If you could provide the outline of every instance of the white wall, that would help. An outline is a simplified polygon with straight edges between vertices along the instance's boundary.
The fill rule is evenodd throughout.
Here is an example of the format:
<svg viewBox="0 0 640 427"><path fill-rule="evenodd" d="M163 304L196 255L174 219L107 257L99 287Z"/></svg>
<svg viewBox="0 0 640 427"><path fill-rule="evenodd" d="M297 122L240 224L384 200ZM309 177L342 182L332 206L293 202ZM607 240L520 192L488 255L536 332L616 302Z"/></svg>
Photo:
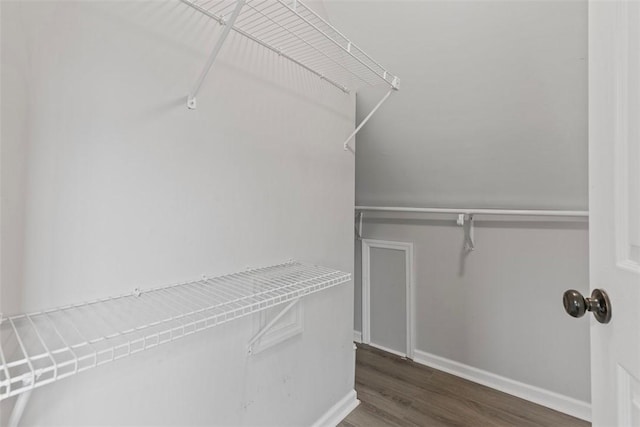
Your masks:
<svg viewBox="0 0 640 427"><path fill-rule="evenodd" d="M585 1L330 1L326 4L331 17L366 50L401 78L401 90L392 96L357 137L356 200L359 205L454 207L587 209L587 5ZM572 319L562 313L561 296L565 289L588 290L588 233L585 223L513 221L510 217L477 222L478 249L462 261L462 232L452 216L366 215L363 237L414 242L415 248L417 299L417 349L583 401L589 401L589 322ZM384 92L372 89L358 94L358 117L364 117ZM356 330L360 330L360 277L356 275Z"/></svg>
<svg viewBox="0 0 640 427"><path fill-rule="evenodd" d="M333 21L368 53L401 78L401 90L394 94L357 136L356 199L358 204L389 204L437 206L518 207L562 209L587 208L587 63L587 1L510 1L480 0L446 1L327 1L327 8ZM369 90L358 93L358 117L363 118L385 91Z"/></svg>
<svg viewBox="0 0 640 427"><path fill-rule="evenodd" d="M194 83L221 28L180 2L42 2L2 2L2 274L0 307L5 314L52 307L210 275L226 273L294 258L347 271L353 271L354 158L341 147L354 124L354 99L242 37L231 35L199 97L197 111L186 110L186 95ZM250 358L245 345L255 331L253 319L246 318L33 391L24 419L25 425L309 425L353 388L353 351L352 346L353 286L345 284L304 300L305 330L303 335ZM2 419L5 423L14 399L1 402Z"/></svg>

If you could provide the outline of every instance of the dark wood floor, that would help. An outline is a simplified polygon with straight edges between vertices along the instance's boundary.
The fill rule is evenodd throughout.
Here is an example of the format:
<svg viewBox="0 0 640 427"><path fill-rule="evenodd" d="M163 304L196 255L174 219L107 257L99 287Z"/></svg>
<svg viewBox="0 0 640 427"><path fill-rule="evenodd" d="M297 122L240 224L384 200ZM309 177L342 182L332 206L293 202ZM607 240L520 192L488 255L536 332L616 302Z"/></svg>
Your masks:
<svg viewBox="0 0 640 427"><path fill-rule="evenodd" d="M475 383L460 378L366 346L359 346L357 353L356 376L356 390L361 403L338 427L410 426L564 426L589 427L589 423Z"/></svg>

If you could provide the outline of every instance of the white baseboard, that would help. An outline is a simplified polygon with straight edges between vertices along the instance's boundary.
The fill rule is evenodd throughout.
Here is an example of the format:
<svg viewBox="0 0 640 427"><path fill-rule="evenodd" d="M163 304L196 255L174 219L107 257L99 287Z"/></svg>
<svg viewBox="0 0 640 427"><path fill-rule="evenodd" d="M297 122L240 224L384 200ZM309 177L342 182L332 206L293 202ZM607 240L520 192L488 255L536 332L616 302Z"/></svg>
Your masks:
<svg viewBox="0 0 640 427"><path fill-rule="evenodd" d="M383 351L400 357L405 358L407 357L405 353L400 352L371 342L368 345L375 348Z"/></svg>
<svg viewBox="0 0 640 427"><path fill-rule="evenodd" d="M354 330L354 342L358 343L362 343L362 333L359 331Z"/></svg>
<svg viewBox="0 0 640 427"><path fill-rule="evenodd" d="M355 390L351 390L339 401L334 405L313 424L312 427L335 427L353 411L360 403Z"/></svg>
<svg viewBox="0 0 640 427"><path fill-rule="evenodd" d="M443 371L529 401L587 421L591 421L591 404L554 392L520 382L486 371L435 355L415 349L413 361Z"/></svg>

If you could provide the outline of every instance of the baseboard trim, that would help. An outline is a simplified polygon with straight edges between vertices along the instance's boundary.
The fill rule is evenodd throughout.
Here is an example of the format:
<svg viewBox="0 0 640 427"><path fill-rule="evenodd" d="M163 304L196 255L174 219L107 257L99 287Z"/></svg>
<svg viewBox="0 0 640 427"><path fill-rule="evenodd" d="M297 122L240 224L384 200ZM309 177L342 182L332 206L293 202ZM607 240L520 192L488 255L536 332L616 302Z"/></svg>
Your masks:
<svg viewBox="0 0 640 427"><path fill-rule="evenodd" d="M355 390L350 390L342 399L335 404L312 425L312 427L335 427L353 411L360 403Z"/></svg>
<svg viewBox="0 0 640 427"><path fill-rule="evenodd" d="M477 383L515 396L575 417L587 421L591 421L591 404L558 393L520 382L486 371L448 359L415 349L413 360L417 363L425 365L463 378Z"/></svg>
<svg viewBox="0 0 640 427"><path fill-rule="evenodd" d="M361 331L358 331L354 330L354 339L353 337L354 342L358 343L362 343L362 335Z"/></svg>
<svg viewBox="0 0 640 427"><path fill-rule="evenodd" d="M371 343L367 344L372 347L383 351L403 358L407 358L407 355L404 353L385 347L371 342Z"/></svg>

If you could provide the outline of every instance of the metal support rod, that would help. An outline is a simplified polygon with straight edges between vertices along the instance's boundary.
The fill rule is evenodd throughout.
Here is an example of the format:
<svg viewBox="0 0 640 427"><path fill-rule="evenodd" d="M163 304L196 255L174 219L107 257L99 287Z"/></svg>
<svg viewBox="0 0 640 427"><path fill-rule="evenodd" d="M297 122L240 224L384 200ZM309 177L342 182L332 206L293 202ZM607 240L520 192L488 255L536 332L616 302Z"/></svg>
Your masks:
<svg viewBox="0 0 640 427"><path fill-rule="evenodd" d="M187 105L189 109L195 109L197 105L196 102L196 96L208 74L221 48L229 34L244 5L245 5L246 0L237 0L237 3L229 19L225 24L225 28L216 43L207 61L205 66L200 75L193 89L188 96Z"/></svg>
<svg viewBox="0 0 640 427"><path fill-rule="evenodd" d="M397 90L392 87L378 103L366 117L362 121L346 140L345 139L344 146L345 151L348 149L348 145L350 141L357 133L368 121L373 115L389 97L394 90Z"/></svg>
<svg viewBox="0 0 640 427"><path fill-rule="evenodd" d="M368 206L356 206L354 210L366 211L401 212L426 213L445 214L492 215L536 216L565 217L589 217L589 211L569 210L518 210L496 209L455 208L426 208L404 207L390 207Z"/></svg>
<svg viewBox="0 0 640 427"><path fill-rule="evenodd" d="M300 298L298 298L291 301L288 305L284 307L282 311L268 323L249 341L248 346L248 353L251 354L253 349L253 345L270 329L292 308L299 302Z"/></svg>
<svg viewBox="0 0 640 427"><path fill-rule="evenodd" d="M18 427L23 414L31 395L33 391L33 387L17 397L12 412L8 421L8 427ZM22 381L27 385L33 381L33 377L29 378Z"/></svg>

